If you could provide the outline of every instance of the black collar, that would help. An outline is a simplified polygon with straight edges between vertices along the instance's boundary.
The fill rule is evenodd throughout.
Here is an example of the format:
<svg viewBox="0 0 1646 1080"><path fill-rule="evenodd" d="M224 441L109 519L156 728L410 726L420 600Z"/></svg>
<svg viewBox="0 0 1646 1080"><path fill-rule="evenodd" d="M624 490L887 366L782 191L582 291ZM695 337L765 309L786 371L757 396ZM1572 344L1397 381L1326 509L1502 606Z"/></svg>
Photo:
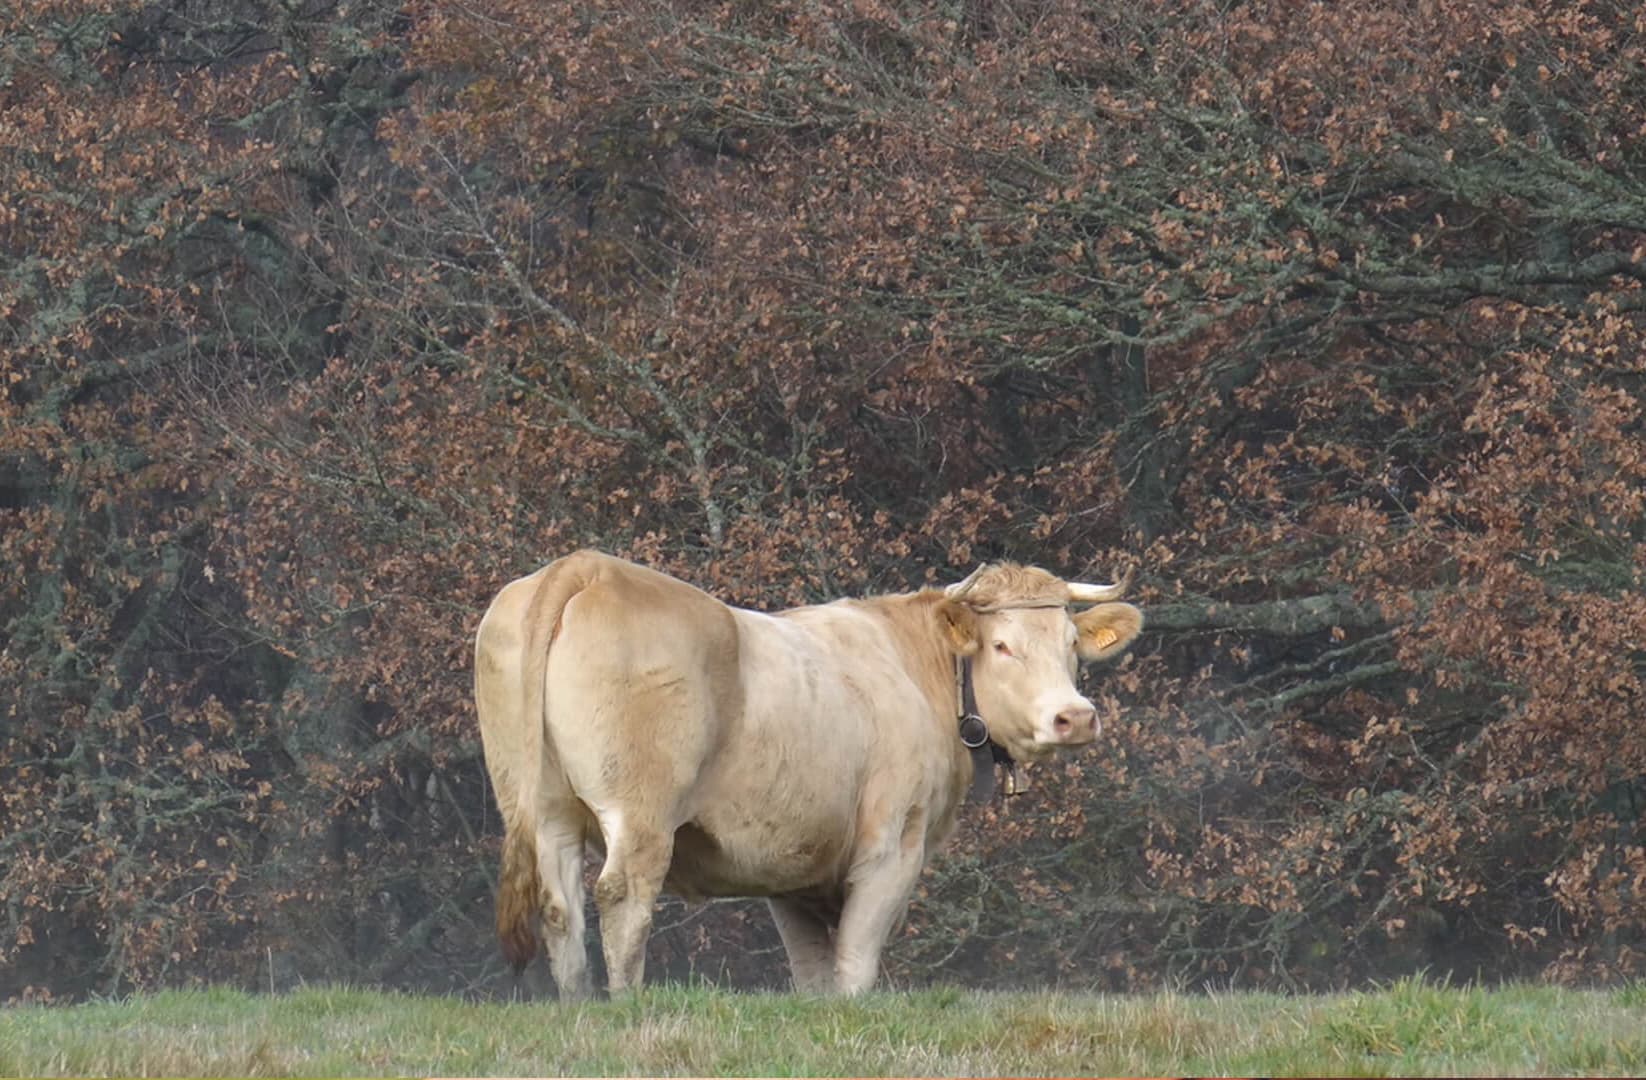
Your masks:
<svg viewBox="0 0 1646 1080"><path fill-rule="evenodd" d="M956 679L959 704L958 732L962 743L971 754L974 774L968 796L968 802L978 803L987 801L994 792L996 765L1003 765L1007 772L1006 795L1015 795L1024 790L1017 774L1015 762L1005 748L991 738L987 725L977 709L970 657L956 656Z"/></svg>

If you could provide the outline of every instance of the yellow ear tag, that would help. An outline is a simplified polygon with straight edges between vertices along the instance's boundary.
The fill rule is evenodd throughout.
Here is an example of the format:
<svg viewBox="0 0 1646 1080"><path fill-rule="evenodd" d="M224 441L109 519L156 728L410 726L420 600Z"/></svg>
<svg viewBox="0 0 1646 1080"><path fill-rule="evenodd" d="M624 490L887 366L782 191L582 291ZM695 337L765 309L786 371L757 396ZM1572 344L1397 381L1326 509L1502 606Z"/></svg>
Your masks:
<svg viewBox="0 0 1646 1080"><path fill-rule="evenodd" d="M1119 640L1119 635L1115 630L1109 627L1101 627L1094 632L1092 636L1095 648L1106 648Z"/></svg>

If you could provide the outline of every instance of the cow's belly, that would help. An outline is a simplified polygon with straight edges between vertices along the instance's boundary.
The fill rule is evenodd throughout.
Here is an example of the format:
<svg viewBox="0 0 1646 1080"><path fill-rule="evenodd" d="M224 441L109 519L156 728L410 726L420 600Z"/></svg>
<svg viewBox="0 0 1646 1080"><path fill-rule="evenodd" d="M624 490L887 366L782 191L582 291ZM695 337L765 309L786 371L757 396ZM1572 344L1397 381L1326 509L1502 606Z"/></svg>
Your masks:
<svg viewBox="0 0 1646 1080"><path fill-rule="evenodd" d="M731 752L723 766L707 776L686 824L677 831L671 875L683 894L692 891L705 896L773 896L841 881L857 839L864 764L860 756L839 754L823 737L764 753Z"/></svg>
<svg viewBox="0 0 1646 1080"><path fill-rule="evenodd" d="M688 899L707 897L762 897L825 888L839 882L846 843L845 833L829 837L797 838L765 844L754 839L746 828L725 836L717 836L701 825L692 822L676 832L674 856L664 888Z"/></svg>

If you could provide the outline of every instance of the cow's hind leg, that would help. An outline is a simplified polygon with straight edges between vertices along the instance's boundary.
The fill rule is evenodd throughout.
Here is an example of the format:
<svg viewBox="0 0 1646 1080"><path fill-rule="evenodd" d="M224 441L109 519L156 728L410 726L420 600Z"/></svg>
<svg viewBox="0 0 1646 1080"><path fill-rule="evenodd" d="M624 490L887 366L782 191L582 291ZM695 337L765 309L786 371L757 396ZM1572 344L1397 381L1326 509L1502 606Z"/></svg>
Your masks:
<svg viewBox="0 0 1646 1080"><path fill-rule="evenodd" d="M835 957L833 920L826 917L821 903L811 899L795 897L772 897L767 902L789 959L795 989L805 993L828 993L835 985L834 967Z"/></svg>
<svg viewBox="0 0 1646 1080"><path fill-rule="evenodd" d="M549 955L552 973L562 1000L573 1001L588 998L592 991L585 938L583 863L584 847L581 822L569 809L565 815L548 815L539 826L537 844L541 890L541 930Z"/></svg>
<svg viewBox="0 0 1646 1080"><path fill-rule="evenodd" d="M646 946L652 922L653 909L669 867L673 848L673 831L655 824L625 821L601 819L607 853L605 864L595 884L595 895L601 921L601 933L607 968L609 990L614 993L639 987L643 979Z"/></svg>

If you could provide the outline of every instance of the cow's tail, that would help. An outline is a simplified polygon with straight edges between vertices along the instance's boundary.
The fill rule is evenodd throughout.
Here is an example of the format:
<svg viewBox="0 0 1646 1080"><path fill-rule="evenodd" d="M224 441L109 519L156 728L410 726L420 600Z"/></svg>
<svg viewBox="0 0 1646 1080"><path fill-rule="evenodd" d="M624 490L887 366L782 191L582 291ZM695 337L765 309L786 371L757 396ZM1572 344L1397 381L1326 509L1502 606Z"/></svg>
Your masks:
<svg viewBox="0 0 1646 1080"><path fill-rule="evenodd" d="M559 631L564 605L595 577L595 567L588 558L573 554L546 567L530 601L525 620L520 664L523 737L518 749L522 757L513 806L503 808L505 831L496 906L497 929L502 949L517 975L533 959L538 947L536 927L542 904L542 889L536 840L542 773L548 759L546 743L547 701L545 682L549 649Z"/></svg>
<svg viewBox="0 0 1646 1080"><path fill-rule="evenodd" d="M539 913L541 888L533 831L525 826L509 825L505 835L496 905L497 930L503 953L517 976L537 953L538 942L534 926Z"/></svg>

